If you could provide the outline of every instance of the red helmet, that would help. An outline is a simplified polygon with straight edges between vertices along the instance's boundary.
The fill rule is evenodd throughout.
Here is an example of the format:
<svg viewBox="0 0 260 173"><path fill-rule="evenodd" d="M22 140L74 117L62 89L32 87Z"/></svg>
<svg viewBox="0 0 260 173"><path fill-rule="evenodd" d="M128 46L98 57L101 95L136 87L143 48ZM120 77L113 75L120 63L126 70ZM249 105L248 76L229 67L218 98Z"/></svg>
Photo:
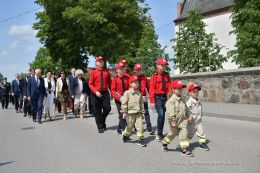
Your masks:
<svg viewBox="0 0 260 173"><path fill-rule="evenodd" d="M186 88L186 85L182 83L180 83L182 82L178 80L174 80L171 84L170 87L171 89L176 88Z"/></svg>
<svg viewBox="0 0 260 173"><path fill-rule="evenodd" d="M134 66L134 70L142 70L142 64L135 64Z"/></svg>
<svg viewBox="0 0 260 173"><path fill-rule="evenodd" d="M129 63L127 61L123 59L122 61L121 59L119 63L122 63L124 65Z"/></svg>
<svg viewBox="0 0 260 173"><path fill-rule="evenodd" d="M96 62L106 61L104 60L106 59L100 56L98 57L96 57Z"/></svg>
<svg viewBox="0 0 260 173"><path fill-rule="evenodd" d="M165 58L161 58L156 61L156 65L168 65L168 63Z"/></svg>
<svg viewBox="0 0 260 173"><path fill-rule="evenodd" d="M131 76L129 80L129 83L131 83L139 80L137 76Z"/></svg>
<svg viewBox="0 0 260 173"><path fill-rule="evenodd" d="M124 67L124 64L123 63L119 63L116 65L116 69L118 69Z"/></svg>
<svg viewBox="0 0 260 173"><path fill-rule="evenodd" d="M200 92L201 88L201 87L195 84L193 84L189 86L188 89L189 92L195 89L198 89Z"/></svg>

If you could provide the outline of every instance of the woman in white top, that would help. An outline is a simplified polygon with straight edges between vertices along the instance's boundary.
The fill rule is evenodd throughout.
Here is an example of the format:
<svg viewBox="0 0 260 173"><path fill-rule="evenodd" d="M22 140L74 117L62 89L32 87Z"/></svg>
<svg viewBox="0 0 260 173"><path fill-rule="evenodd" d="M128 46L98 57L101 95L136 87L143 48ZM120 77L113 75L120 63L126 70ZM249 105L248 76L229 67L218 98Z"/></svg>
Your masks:
<svg viewBox="0 0 260 173"><path fill-rule="evenodd" d="M74 107L75 111L74 112L75 116L77 116L78 110L79 108L80 110L80 118L84 119L83 118L83 114L85 110L86 100L86 94L88 93L87 89L88 90L87 84L84 78L82 78L83 72L81 69L77 69L75 75L76 73L76 78L73 79L72 84L72 96L74 99Z"/></svg>
<svg viewBox="0 0 260 173"><path fill-rule="evenodd" d="M47 94L47 97L45 101L44 107L44 111L45 119L46 119L48 113L50 119L51 121L51 114L54 118L55 117L54 110L53 112L54 106L53 107L54 103L54 98L55 86L55 82L53 78L52 80L51 74L52 76L51 72L48 72L47 75L46 79L45 77L44 80L45 86Z"/></svg>

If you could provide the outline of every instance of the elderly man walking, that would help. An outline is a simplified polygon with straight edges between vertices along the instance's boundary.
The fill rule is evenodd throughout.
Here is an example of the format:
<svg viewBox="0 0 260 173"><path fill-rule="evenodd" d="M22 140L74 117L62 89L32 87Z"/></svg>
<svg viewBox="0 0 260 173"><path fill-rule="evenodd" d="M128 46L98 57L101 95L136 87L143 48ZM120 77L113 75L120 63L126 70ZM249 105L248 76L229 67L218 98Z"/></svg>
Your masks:
<svg viewBox="0 0 260 173"><path fill-rule="evenodd" d="M47 97L46 90L44 83L44 79L41 76L41 71L40 69L36 69L35 71L35 75L29 79L27 87L28 100L31 101L31 106L33 118L33 122L36 122L36 116L38 119L38 123L41 124L42 124L41 120L42 116L43 104L43 100Z"/></svg>

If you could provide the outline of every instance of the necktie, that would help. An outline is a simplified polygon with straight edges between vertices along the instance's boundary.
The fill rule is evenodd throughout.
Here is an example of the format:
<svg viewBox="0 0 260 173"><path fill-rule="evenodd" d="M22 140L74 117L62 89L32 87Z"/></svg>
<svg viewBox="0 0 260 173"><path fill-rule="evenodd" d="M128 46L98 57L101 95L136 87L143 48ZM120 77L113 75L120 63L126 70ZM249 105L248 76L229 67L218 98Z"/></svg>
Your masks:
<svg viewBox="0 0 260 173"><path fill-rule="evenodd" d="M39 86L39 83L38 78L36 78L37 86Z"/></svg>
<svg viewBox="0 0 260 173"><path fill-rule="evenodd" d="M103 70L101 70L100 81L100 91L103 91L104 83Z"/></svg>
<svg viewBox="0 0 260 173"><path fill-rule="evenodd" d="M166 92L166 87L165 83L164 72L162 74L162 90Z"/></svg>
<svg viewBox="0 0 260 173"><path fill-rule="evenodd" d="M124 93L126 89L125 88L124 78L122 77L121 76L122 88L122 89Z"/></svg>
<svg viewBox="0 0 260 173"><path fill-rule="evenodd" d="M141 87L141 78L140 77L138 78L139 82L139 91L142 92Z"/></svg>

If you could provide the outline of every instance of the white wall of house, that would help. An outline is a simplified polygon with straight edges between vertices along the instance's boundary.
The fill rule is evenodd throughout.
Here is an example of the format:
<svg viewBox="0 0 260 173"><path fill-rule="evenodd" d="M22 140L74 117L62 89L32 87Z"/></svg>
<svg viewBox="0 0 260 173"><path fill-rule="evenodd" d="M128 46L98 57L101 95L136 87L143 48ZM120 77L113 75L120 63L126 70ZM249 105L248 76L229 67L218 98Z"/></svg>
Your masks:
<svg viewBox="0 0 260 173"><path fill-rule="evenodd" d="M212 17L203 19L203 22L205 22L207 26L206 27L206 32L209 33L215 33L215 38L217 38L217 42L222 46L225 46L221 51L222 54L226 55L229 50L233 50L236 42L236 36L233 34L229 35L229 34L233 29L232 25L231 24L231 17L230 19L231 13L225 13L227 14L223 14L216 16ZM237 69L238 67L239 66L232 62L231 61L233 60L229 59L228 62L223 63L223 69L226 70ZM180 72L178 69L174 69L174 74L180 74ZM178 32L179 28L179 26L175 26L175 33Z"/></svg>

